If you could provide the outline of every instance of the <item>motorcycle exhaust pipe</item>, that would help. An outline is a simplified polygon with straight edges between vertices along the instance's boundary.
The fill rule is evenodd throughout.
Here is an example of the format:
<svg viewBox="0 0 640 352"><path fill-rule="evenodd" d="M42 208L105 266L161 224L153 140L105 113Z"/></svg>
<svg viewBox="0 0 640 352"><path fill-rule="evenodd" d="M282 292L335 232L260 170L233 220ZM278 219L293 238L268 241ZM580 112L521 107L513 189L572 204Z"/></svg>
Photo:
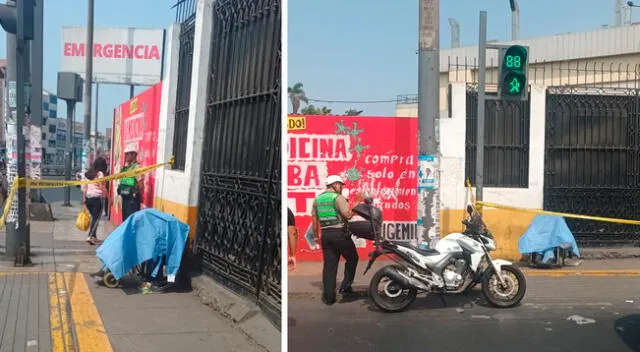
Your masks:
<svg viewBox="0 0 640 352"><path fill-rule="evenodd" d="M399 272L398 269L391 267L386 267L385 270L385 275L391 279L396 283L403 289L414 289L429 290L426 286L419 281L414 278L408 276L403 273Z"/></svg>

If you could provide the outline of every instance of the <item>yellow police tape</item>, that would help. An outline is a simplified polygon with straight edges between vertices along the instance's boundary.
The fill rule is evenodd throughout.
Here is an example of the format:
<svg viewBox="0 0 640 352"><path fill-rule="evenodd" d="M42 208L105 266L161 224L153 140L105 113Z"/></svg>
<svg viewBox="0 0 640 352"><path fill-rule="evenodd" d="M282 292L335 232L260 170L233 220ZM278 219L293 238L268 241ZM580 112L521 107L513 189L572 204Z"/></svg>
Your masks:
<svg viewBox="0 0 640 352"><path fill-rule="evenodd" d="M548 215L587 220L615 223L633 225L640 225L640 220L635 220L612 218L576 214L557 212L541 210L542 209L532 209L510 206L501 204L482 201L476 201L473 196L472 186L469 180L467 178L467 187L470 194L471 203L477 204L479 209L484 206L499 209L504 209L523 212Z"/></svg>
<svg viewBox="0 0 640 352"><path fill-rule="evenodd" d="M28 178L14 178L6 200L2 215L0 218L0 230L5 224L6 218L10 211L13 200L19 188L43 189L71 187L112 181L130 177L135 177L149 172L164 166L173 165L174 161L173 157L167 162L153 165L111 175L104 177L91 180L36 180Z"/></svg>

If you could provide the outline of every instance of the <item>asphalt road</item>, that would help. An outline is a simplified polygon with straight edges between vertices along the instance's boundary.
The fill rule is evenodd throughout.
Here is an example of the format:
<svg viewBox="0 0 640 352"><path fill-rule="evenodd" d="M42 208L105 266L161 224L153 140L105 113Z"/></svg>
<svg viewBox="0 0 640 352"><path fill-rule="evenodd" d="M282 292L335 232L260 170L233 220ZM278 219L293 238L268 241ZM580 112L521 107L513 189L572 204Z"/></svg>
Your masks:
<svg viewBox="0 0 640 352"><path fill-rule="evenodd" d="M392 314L379 312L362 292L360 298L328 307L315 298L291 297L288 306L288 331L289 351L418 351L422 352L481 351L596 351L600 352L640 351L640 277L527 277L528 293L520 306L510 309L499 309L488 307L477 290L467 295L446 296L447 307L437 296L419 297L406 312Z"/></svg>

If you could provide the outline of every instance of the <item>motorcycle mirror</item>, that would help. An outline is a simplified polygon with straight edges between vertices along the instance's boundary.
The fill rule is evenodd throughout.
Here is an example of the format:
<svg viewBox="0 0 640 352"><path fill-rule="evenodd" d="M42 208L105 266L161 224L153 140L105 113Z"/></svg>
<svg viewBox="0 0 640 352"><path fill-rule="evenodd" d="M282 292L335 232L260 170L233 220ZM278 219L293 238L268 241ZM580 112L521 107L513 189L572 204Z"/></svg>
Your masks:
<svg viewBox="0 0 640 352"><path fill-rule="evenodd" d="M364 200L366 204L371 205L373 202L373 198L371 197L366 197L365 200Z"/></svg>

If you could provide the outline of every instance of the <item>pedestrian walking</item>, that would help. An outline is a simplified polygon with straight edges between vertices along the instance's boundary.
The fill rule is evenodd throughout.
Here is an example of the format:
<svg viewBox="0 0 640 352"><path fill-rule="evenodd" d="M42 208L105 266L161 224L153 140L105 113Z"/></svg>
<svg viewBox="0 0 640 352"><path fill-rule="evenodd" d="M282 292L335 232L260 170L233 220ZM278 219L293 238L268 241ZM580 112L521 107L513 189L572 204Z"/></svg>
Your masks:
<svg viewBox="0 0 640 352"><path fill-rule="evenodd" d="M123 223L131 214L141 209L142 193L142 184L140 175L135 177L129 177L121 179L117 191L122 200L122 219ZM124 167L120 171L125 172L134 170L140 166L137 160L137 149L135 145L130 144L125 147L124 153L125 157Z"/></svg>
<svg viewBox="0 0 640 352"><path fill-rule="evenodd" d="M290 208L287 208L288 212L288 243L289 251L288 262L289 270L296 270L296 254L298 238L298 232L295 223L295 217L293 213Z"/></svg>
<svg viewBox="0 0 640 352"><path fill-rule="evenodd" d="M355 277L358 260L357 250L347 228L347 221L355 215L349 208L348 200L341 194L345 183L340 175L331 175L326 180L326 190L316 197L312 208L313 234L315 242L322 244L323 258L323 290L322 301L329 306L336 302L336 286L338 265L341 256L346 259L344 277L339 292L344 295L353 293L352 285ZM361 195L357 194L356 204L361 201ZM321 229L322 235L320 239L319 233Z"/></svg>
<svg viewBox="0 0 640 352"><path fill-rule="evenodd" d="M87 239L86 241L91 245L95 244L97 237L97 229L103 210L104 200L107 196L107 191L105 182L100 182L81 186L82 187L84 203L91 216L91 222ZM107 164L105 159L101 157L97 157L92 166L85 174L85 178L88 180L93 180L103 178L107 171Z"/></svg>

